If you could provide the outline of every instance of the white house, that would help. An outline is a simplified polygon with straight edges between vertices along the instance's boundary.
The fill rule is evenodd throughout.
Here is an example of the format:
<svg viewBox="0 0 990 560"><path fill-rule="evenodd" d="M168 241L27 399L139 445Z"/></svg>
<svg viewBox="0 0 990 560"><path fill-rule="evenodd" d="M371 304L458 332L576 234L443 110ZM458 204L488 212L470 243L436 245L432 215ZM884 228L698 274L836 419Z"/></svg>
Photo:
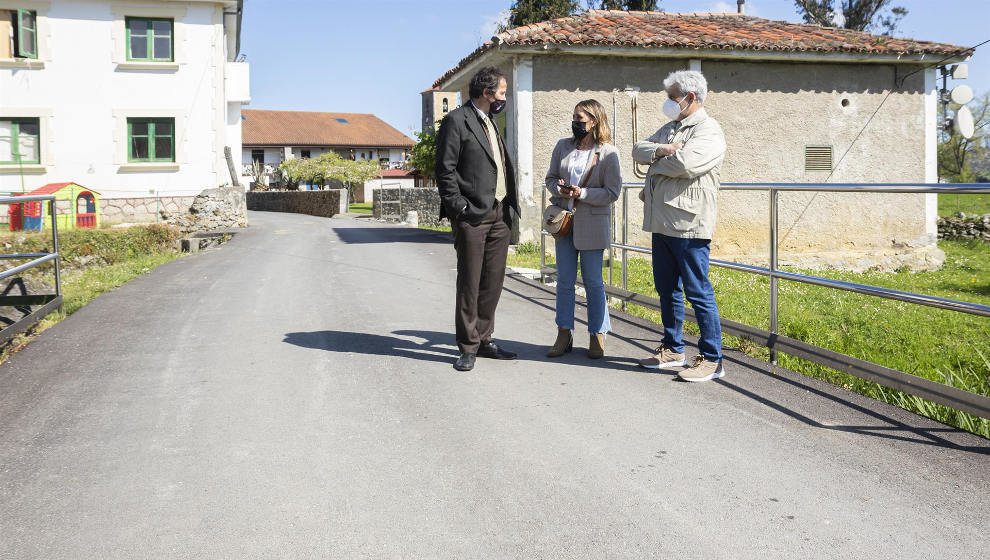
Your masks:
<svg viewBox="0 0 990 560"><path fill-rule="evenodd" d="M242 152L241 156L245 174L250 175L249 166L253 163L263 164L267 172L271 173L285 160L297 158L316 158L325 153L332 151L347 159L377 161L383 169L398 169L406 164L411 148L416 144L413 140L373 114L243 109ZM246 176L242 182L247 183L254 179Z"/></svg>
<svg viewBox="0 0 990 560"><path fill-rule="evenodd" d="M0 40L0 192L19 192L55 182L72 181L101 192L105 198L190 197L205 189L232 183L225 147L233 154L234 177L240 176L241 106L249 102L248 63L238 61L243 0L160 0L156 1L70 0L0 0L0 37L11 36L9 45Z"/></svg>

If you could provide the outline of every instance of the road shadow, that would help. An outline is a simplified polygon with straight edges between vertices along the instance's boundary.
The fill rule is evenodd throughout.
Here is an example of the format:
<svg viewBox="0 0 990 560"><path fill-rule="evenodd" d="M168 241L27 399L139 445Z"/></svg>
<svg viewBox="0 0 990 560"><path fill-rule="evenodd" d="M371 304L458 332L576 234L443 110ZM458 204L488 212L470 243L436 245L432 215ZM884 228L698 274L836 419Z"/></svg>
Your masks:
<svg viewBox="0 0 990 560"><path fill-rule="evenodd" d="M283 342L306 348L337 352L358 353L371 355L404 357L416 360L452 363L459 354L456 348L436 344L432 341L419 342L402 337L379 334L362 333L346 331L322 330L322 331L286 333Z"/></svg>
<svg viewBox="0 0 990 560"><path fill-rule="evenodd" d="M418 360L452 364L459 354L453 333L417 330L406 330L392 331L391 335L362 333L343 331L324 330L320 331L286 333L283 342L302 347L335 352L357 353L381 356L395 356ZM630 358L606 356L602 359L595 360L587 358L586 349L576 346L572 352L553 360L544 356L551 345L540 345L511 340L495 339L498 344L508 350L517 353L519 361L545 362L560 363L613 370L638 370L637 362Z"/></svg>
<svg viewBox="0 0 990 560"><path fill-rule="evenodd" d="M453 242L451 233L424 229L400 227L334 227L333 230L340 240L349 244L396 243L426 243L449 244Z"/></svg>
<svg viewBox="0 0 990 560"><path fill-rule="evenodd" d="M723 360L734 367L729 371L749 370L757 377L728 376L715 382L720 386L751 399L814 428L859 434L877 438L900 441L985 455L990 455L990 442L963 430L937 422L862 395L846 392L828 383L757 360L736 352L725 352ZM505 291L536 305L553 310L555 303L555 290L516 274L507 274ZM806 407L800 411L784 403L782 399L775 399L759 393L760 384L783 383L789 385L799 394L811 394L828 402L829 406L818 409L826 411L812 417L812 407ZM613 331L610 336L627 342L648 352L652 350L658 338L643 338L617 335L614 331L621 322L633 328L656 332L659 325L614 309L610 309ZM864 421L855 425L833 423L834 419L851 412L862 414ZM694 337L685 336L685 341L695 347ZM577 306L583 306L583 298L578 298Z"/></svg>

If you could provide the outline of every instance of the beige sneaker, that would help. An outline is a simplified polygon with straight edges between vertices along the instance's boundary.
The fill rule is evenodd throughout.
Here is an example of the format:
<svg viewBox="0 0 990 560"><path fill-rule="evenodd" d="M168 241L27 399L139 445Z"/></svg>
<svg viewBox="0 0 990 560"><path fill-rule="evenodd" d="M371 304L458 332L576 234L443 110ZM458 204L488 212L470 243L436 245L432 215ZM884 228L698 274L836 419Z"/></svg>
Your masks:
<svg viewBox="0 0 990 560"><path fill-rule="evenodd" d="M677 353L664 346L660 346L654 350L654 355L648 358L643 359L639 361L639 365L644 368L655 369L680 367L685 365L685 355L682 353Z"/></svg>
<svg viewBox="0 0 990 560"><path fill-rule="evenodd" d="M720 378L725 375L722 362L712 362L700 355L696 355L692 360L691 366L686 369L681 371L678 375L682 380L690 382L702 382Z"/></svg>

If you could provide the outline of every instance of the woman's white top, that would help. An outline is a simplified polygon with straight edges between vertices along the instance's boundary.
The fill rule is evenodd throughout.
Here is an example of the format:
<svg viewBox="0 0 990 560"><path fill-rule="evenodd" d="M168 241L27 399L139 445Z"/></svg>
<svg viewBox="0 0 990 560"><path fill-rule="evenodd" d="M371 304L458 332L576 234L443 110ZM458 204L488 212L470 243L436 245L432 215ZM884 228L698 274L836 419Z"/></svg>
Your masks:
<svg viewBox="0 0 990 560"><path fill-rule="evenodd" d="M582 150L575 149L571 154L568 164L570 175L569 179L570 185L578 186L583 175L589 164L591 155L593 151L592 149Z"/></svg>
<svg viewBox="0 0 990 560"><path fill-rule="evenodd" d="M567 165L569 172L569 185L578 186L590 162L591 156L593 149L582 150L576 149L569 156ZM568 208L573 209L574 203L574 199L568 199Z"/></svg>

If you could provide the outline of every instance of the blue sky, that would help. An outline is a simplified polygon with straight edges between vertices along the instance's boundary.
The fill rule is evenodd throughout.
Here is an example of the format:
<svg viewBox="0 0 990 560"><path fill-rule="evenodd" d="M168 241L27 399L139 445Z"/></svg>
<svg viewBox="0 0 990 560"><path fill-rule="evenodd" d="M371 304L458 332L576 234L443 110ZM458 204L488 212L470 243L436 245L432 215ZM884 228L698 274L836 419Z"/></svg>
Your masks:
<svg viewBox="0 0 990 560"><path fill-rule="evenodd" d="M420 92L493 34L500 13L512 4L511 0L377 0L370 2L347 0L246 0L242 36L242 51L251 65L251 108L267 109L373 113L409 136L420 127ZM971 46L990 38L990 0L894 0L910 11L900 26L897 36ZM771 19L799 21L791 0L746 0L746 13ZM735 12L736 0L716 1L661 0L660 7L668 12ZM990 90L990 43L976 52L970 62L970 78L964 81L978 93Z"/></svg>

